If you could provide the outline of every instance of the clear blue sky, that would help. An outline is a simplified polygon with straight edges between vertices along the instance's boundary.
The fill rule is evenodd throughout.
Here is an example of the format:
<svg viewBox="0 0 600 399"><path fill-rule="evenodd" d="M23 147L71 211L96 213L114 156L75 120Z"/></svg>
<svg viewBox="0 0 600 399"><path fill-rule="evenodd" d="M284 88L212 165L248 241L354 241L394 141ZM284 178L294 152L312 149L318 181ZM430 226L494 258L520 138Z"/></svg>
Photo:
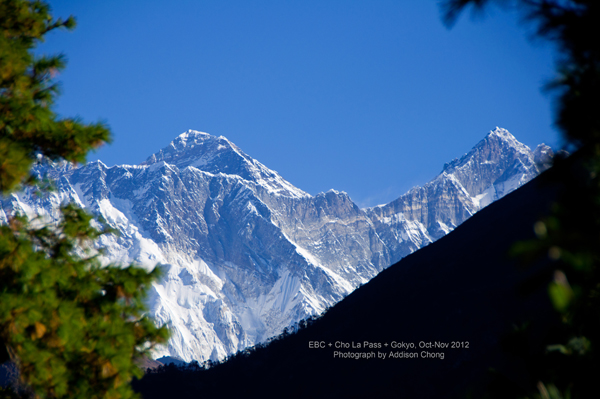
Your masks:
<svg viewBox="0 0 600 399"><path fill-rule="evenodd" d="M553 76L553 49L549 44L531 42L513 14L493 8L486 18L473 20L466 13L450 31L442 24L436 0L336 0L152 1L105 0L101 1L49 1L55 16L75 15L79 24L73 32L60 31L49 35L40 52L67 54L68 66L59 77L63 90L55 109L64 116L79 116L85 121L105 120L112 129L114 142L91 155L88 160L100 159L108 165L138 164L186 130L193 129L224 136L296 186L312 194L333 188L347 193L362 207L391 201L415 185L421 185L440 172L444 163L462 155L496 126L505 127L531 148L542 142L559 147L559 134L553 129L550 98L539 90L544 82Z"/></svg>

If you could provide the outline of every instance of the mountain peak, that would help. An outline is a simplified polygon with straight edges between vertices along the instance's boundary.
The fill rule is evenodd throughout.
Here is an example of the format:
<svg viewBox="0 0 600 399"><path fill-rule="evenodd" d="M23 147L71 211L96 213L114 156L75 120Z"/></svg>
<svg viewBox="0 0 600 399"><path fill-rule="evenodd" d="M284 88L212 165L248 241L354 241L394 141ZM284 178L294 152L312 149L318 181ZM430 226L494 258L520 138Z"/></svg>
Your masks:
<svg viewBox="0 0 600 399"><path fill-rule="evenodd" d="M484 164L497 162L499 155L506 153L507 151L511 153L519 153L526 156L532 151L525 145L520 142L507 130L503 128L497 127L491 131L467 153L460 158L456 158L451 162L444 164L442 172L452 173L455 169L464 167L467 164L473 162L473 158L477 158L477 161Z"/></svg>
<svg viewBox="0 0 600 399"><path fill-rule="evenodd" d="M529 154L532 150L518 140L507 130L500 127L496 127L495 129L490 131L484 139L479 142L475 147L476 148L482 145L493 145L511 148L516 151L523 154Z"/></svg>
<svg viewBox="0 0 600 399"><path fill-rule="evenodd" d="M463 186L472 197L480 196L488 186L501 178L505 171L514 169L520 166L524 171L526 178L518 182L512 182L516 185L513 189L534 177L541 171L536 165L533 154L529 147L519 142L507 129L497 127L491 131L476 145L467 153L460 158L444 165L443 171L440 176L444 174L453 175ZM543 157L541 153L544 152L544 159L549 158L553 155L544 146L544 151L540 150L539 158ZM480 176L477 180L473 181L472 176Z"/></svg>
<svg viewBox="0 0 600 399"><path fill-rule="evenodd" d="M253 182L271 192L286 196L303 197L308 195L287 182L276 172L269 169L243 152L240 148L223 136L215 136L211 134L190 129L176 137L170 144L148 158L142 165L152 165L162 161L175 166L181 170L190 167L214 174L222 174L238 176L247 181Z"/></svg>
<svg viewBox="0 0 600 399"><path fill-rule="evenodd" d="M490 131L486 137L492 136L496 136L512 140L515 140L515 137L506 129L500 127L496 127L495 129Z"/></svg>
<svg viewBox="0 0 600 399"><path fill-rule="evenodd" d="M334 190L312 196L294 187L275 172L253 159L224 137L192 130L180 134L141 165L107 167L98 161L77 168L40 164L38 168L52 169L59 190L48 197L37 197L31 189L0 200L0 223L6 223L8 215L20 212L32 216L56 215L58 204L74 201L101 216L122 234L103 238L99 244L104 248L103 262L126 264L134 262L152 269L157 262L165 265L165 276L154 284L148 302L149 313L159 323L172 323L174 334L167 346L157 349L156 356L176 356L187 361L217 360L278 333L286 326L324 310L395 261L446 234L479 209L529 180L538 170L533 158L550 161L551 150L541 145L535 154L518 152L508 131L496 129L467 154L425 186L413 190L387 205L361 211L346 193Z"/></svg>
<svg viewBox="0 0 600 399"><path fill-rule="evenodd" d="M215 136L205 132L190 129L177 136L169 145L169 146L179 151L184 151L192 149L207 142L218 142L221 146L234 148L235 152L242 151L224 136Z"/></svg>
<svg viewBox="0 0 600 399"><path fill-rule="evenodd" d="M191 129L188 129L187 131L180 134L177 138L186 139L190 137L201 136L203 136L214 137L208 133L195 130Z"/></svg>
<svg viewBox="0 0 600 399"><path fill-rule="evenodd" d="M181 169L190 166L196 167L203 170L202 166L209 164L212 159L220 157L225 151L241 157L246 158L242 152L224 137L217 137L204 132L196 131L191 129L176 137L170 144L149 157L142 165L150 165L158 162L163 161L176 166ZM213 173L230 173L229 171L221 170L205 170ZM210 169L215 169L216 164Z"/></svg>

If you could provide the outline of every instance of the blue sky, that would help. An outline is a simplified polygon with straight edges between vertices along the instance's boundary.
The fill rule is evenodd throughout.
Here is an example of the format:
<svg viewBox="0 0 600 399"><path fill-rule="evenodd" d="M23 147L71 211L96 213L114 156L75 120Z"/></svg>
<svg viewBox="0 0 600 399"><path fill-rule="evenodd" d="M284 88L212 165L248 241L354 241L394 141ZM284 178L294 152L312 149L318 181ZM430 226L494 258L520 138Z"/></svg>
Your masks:
<svg viewBox="0 0 600 399"><path fill-rule="evenodd" d="M465 13L452 30L443 26L436 0L350 0L140 1L98 1L49 1L55 16L75 15L79 24L73 32L52 32L39 50L45 53L63 52L68 58L67 68L58 78L63 88L55 109L64 116L80 116L85 122L106 121L113 132L113 143L92 154L87 160L101 159L107 165L140 163L189 128L227 137L242 149L298 187L312 194L333 189L347 192L360 207L389 202L416 185L422 185L441 171L443 164L467 152L495 126L505 127L531 148L542 142L557 148L561 142L552 125L551 98L539 89L553 74L553 48L545 43L531 43L526 30L512 13L492 8L485 18L473 20Z"/></svg>

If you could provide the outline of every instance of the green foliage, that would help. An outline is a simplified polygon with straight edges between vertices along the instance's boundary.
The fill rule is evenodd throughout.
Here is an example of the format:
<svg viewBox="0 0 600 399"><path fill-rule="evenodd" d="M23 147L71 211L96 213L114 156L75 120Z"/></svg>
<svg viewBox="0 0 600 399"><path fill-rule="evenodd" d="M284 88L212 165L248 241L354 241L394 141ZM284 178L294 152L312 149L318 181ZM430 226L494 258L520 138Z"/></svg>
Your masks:
<svg viewBox="0 0 600 399"><path fill-rule="evenodd" d="M599 389L595 384L596 373L600 366L597 347L600 343L600 238L600 93L600 20L600 3L596 0L445 0L442 6L446 22L451 25L468 5L479 11L492 3L517 7L526 22L536 24L536 35L556 43L560 55L557 62L557 77L545 87L555 94L555 123L562 133L566 143L577 149L575 154L561 163L554 176L564 189L551 214L533 226L538 240L517 243L512 251L530 262L545 255L555 263L553 278L547 287L550 300L563 323L549 334L555 342L546 347L546 353L540 359L522 354L529 366L529 373L538 380L526 397L545 398L578 398L597 397ZM523 397L522 393L515 392L502 397Z"/></svg>
<svg viewBox="0 0 600 399"><path fill-rule="evenodd" d="M10 360L17 365L20 373L20 389L1 388L0 397L34 396L44 398L125 398L136 397L129 384L132 377L140 377L143 372L134 364L155 345L167 341L167 328L157 328L151 320L145 317L143 301L147 290L160 273L158 267L152 272L133 266L123 268L113 265L102 267L93 245L98 236L113 233L105 224L73 205L65 205L57 222L45 224L40 220L31 222L20 216L10 217L7 224L0 226L0 362ZM0 194L5 195L23 186L37 183L29 175L31 166L39 155L52 159L64 159L74 162L83 162L88 151L109 140L110 132L102 123L86 124L73 118L59 119L51 108L59 89L53 79L64 66L64 56L35 56L32 51L48 31L59 28L74 28L74 18L53 20L47 4L40 1L0 0ZM37 188L43 192L49 188L41 185Z"/></svg>
<svg viewBox="0 0 600 399"><path fill-rule="evenodd" d="M91 240L103 232L90 227L91 216L70 204L63 209L63 218L57 226L33 229L24 218L14 218L9 225L0 227L0 278L2 285L0 296L0 340L7 344L10 357L17 362L23 379L41 397L71 397L75 398L118 397L126 398L133 396L127 383L132 376L141 377L141 371L133 362L144 354L151 346L143 345L166 341L166 330L157 328L149 318L143 317L144 308L143 301L145 291L157 276L159 268L149 273L140 268L102 267L96 255L81 255L77 252L91 252Z"/></svg>
<svg viewBox="0 0 600 399"><path fill-rule="evenodd" d="M49 13L49 6L39 1L11 0L0 0L0 27L2 31L0 35L0 192L7 193L25 180L36 153L42 153L53 160L61 158L75 162L84 162L86 153L110 139L109 130L101 123L86 125L74 118L58 119L51 107L58 92L58 85L52 80L65 66L64 56L35 56L32 50L43 38L46 33L54 29L63 28L72 29L75 25L75 20L71 17L66 20L54 20Z"/></svg>

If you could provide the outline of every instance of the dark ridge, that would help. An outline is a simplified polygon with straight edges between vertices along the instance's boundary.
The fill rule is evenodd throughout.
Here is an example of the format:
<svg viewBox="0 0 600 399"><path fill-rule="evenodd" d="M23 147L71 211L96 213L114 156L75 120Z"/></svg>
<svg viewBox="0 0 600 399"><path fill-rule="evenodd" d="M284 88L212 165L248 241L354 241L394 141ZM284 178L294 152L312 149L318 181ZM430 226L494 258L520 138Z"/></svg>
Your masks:
<svg viewBox="0 0 600 399"><path fill-rule="evenodd" d="M533 224L548 211L559 189L549 180L550 170L521 188L483 209L448 235L396 263L350 295L309 326L263 347L237 354L227 362L204 369L200 367L164 367L135 382L134 386L146 399L170 397L185 398L209 397L318 398L450 398L483 395L491 379L490 368L494 368L514 384L526 387L535 382L528 379L526 363L517 355L510 354L517 350L507 338L516 327L528 324L528 342L520 351L531 353L544 347L548 326L558 322L546 294L546 287L552 272L550 261L545 258L525 268L506 254L516 241L534 238ZM334 359L335 350L345 352L385 354L386 359ZM433 349L419 348L419 342L457 344L460 348ZM415 349L394 349L389 346L393 342L414 343ZM416 353L419 358L390 358L390 352ZM365 341L381 344L381 348L352 348L352 343L364 345ZM444 358L422 358L422 352L443 353ZM345 342L351 346L347 349L335 349L335 342ZM311 348L315 342L325 343L325 348Z"/></svg>

